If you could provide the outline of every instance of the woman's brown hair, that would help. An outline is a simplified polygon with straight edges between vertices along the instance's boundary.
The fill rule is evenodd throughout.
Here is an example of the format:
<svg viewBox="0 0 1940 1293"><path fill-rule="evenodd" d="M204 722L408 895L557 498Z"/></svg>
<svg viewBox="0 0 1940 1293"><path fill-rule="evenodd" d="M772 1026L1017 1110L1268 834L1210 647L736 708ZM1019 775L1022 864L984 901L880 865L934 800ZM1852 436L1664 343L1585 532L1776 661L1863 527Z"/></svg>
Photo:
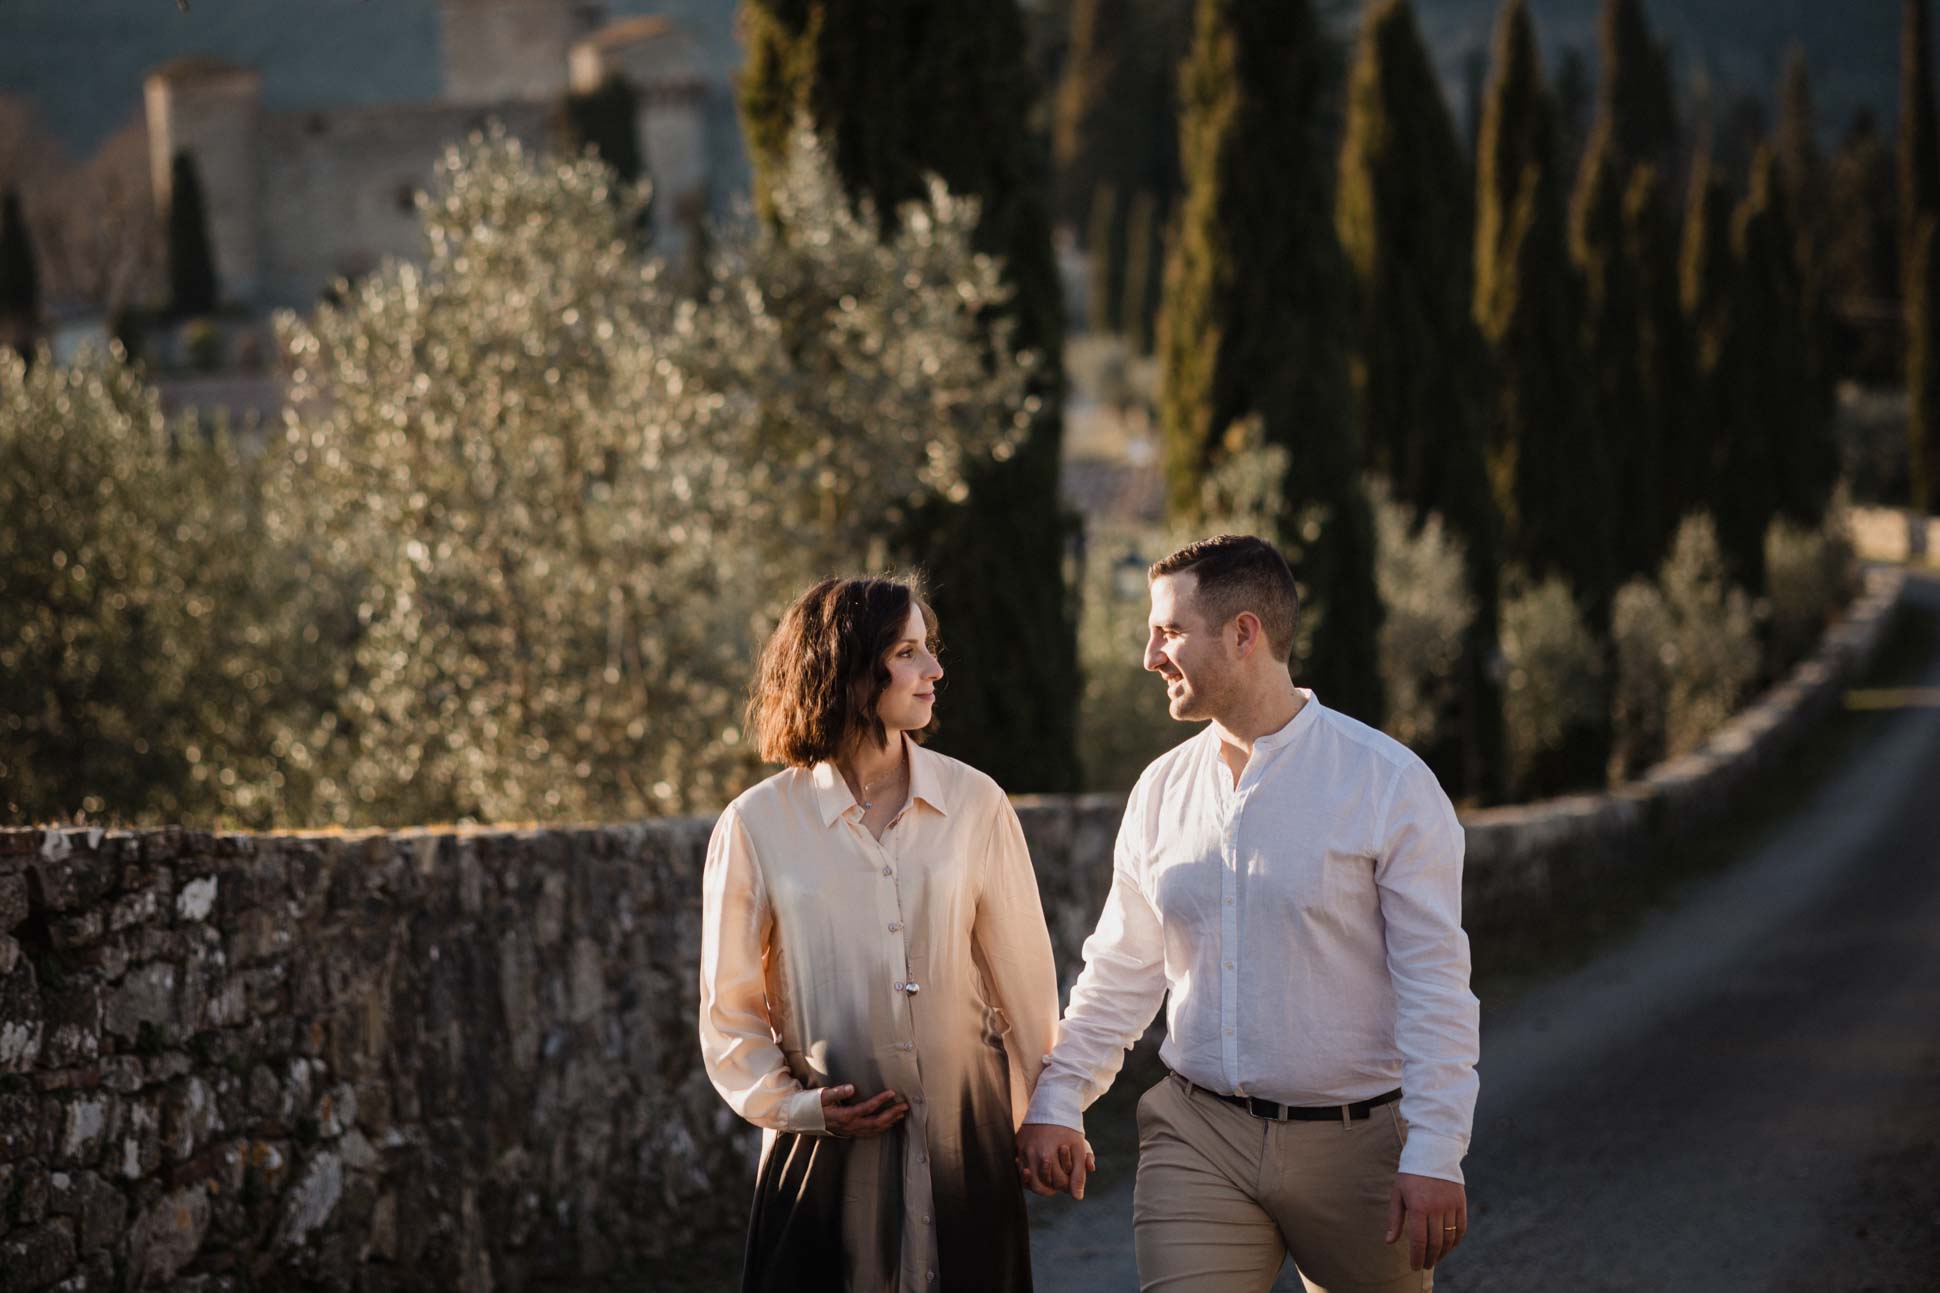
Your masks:
<svg viewBox="0 0 1940 1293"><path fill-rule="evenodd" d="M919 608L933 650L937 628L934 613L911 583L891 578L830 579L815 584L789 607L763 649L748 703L746 723L762 759L801 768L834 758L860 736L886 744L887 732L877 713L877 703L890 678L885 656L902 637L911 605ZM909 734L920 742L923 732Z"/></svg>

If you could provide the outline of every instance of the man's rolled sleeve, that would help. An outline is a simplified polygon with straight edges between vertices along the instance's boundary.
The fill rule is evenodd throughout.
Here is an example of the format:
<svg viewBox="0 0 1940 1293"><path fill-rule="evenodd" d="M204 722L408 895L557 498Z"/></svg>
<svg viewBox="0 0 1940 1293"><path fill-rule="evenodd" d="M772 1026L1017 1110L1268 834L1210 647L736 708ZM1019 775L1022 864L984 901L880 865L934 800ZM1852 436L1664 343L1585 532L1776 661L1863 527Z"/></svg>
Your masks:
<svg viewBox="0 0 1940 1293"><path fill-rule="evenodd" d="M1467 1152L1479 1086L1475 1071L1479 1050L1479 1005L1470 988L1470 948L1460 922L1463 832L1444 793L1424 765L1413 761L1398 771L1377 824L1373 848L1396 1011L1395 1035L1403 1066L1401 1114L1410 1127L1399 1171L1462 1183L1461 1160Z"/></svg>
<svg viewBox="0 0 1940 1293"><path fill-rule="evenodd" d="M1084 966L1059 1025L1059 1036L1040 1077L1025 1121L1083 1129L1082 1112L1110 1087L1128 1051L1149 1025L1165 993L1164 942L1159 917L1138 883L1141 794L1135 790L1122 823L1114 852L1112 883L1098 925L1083 945Z"/></svg>

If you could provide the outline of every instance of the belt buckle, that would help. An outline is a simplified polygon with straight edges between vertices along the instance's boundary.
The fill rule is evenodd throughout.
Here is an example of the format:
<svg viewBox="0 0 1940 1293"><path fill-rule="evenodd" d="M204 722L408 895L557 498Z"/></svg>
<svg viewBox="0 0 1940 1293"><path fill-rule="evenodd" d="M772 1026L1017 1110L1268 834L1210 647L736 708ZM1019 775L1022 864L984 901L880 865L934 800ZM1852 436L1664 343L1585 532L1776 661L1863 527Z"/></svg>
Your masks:
<svg viewBox="0 0 1940 1293"><path fill-rule="evenodd" d="M1287 1106L1269 1101L1264 1101L1248 1095L1248 1111L1255 1116L1271 1121L1283 1123L1289 1120ZM1263 1104L1269 1112L1261 1110Z"/></svg>

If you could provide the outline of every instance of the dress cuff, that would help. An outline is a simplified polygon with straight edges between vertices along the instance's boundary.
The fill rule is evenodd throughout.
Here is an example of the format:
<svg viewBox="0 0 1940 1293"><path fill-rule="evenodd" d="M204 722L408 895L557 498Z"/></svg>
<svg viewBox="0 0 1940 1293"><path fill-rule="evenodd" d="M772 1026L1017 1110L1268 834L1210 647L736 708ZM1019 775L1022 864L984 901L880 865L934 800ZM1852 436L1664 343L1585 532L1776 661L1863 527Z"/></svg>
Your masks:
<svg viewBox="0 0 1940 1293"><path fill-rule="evenodd" d="M1399 1159L1398 1172L1435 1178L1462 1184L1464 1179L1460 1164L1466 1152L1466 1142L1460 1138L1424 1133L1411 1127Z"/></svg>
<svg viewBox="0 0 1940 1293"><path fill-rule="evenodd" d="M1084 1133L1082 1093L1069 1082L1046 1077L1040 1079L1030 1103L1024 1122L1059 1125Z"/></svg>
<svg viewBox="0 0 1940 1293"><path fill-rule="evenodd" d="M791 1095L784 1107L784 1130L792 1133L819 1135L827 1134L827 1129L820 1089L807 1089Z"/></svg>

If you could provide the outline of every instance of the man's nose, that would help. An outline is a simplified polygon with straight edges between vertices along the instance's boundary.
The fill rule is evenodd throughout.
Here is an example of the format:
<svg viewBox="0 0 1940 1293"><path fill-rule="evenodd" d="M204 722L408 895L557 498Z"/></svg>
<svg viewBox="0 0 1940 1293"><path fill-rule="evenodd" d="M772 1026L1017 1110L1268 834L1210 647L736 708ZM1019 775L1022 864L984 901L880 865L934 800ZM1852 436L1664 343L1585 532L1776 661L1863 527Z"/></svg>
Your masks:
<svg viewBox="0 0 1940 1293"><path fill-rule="evenodd" d="M1148 639L1143 656L1143 667L1148 671L1158 671L1163 657L1158 648L1156 639Z"/></svg>

